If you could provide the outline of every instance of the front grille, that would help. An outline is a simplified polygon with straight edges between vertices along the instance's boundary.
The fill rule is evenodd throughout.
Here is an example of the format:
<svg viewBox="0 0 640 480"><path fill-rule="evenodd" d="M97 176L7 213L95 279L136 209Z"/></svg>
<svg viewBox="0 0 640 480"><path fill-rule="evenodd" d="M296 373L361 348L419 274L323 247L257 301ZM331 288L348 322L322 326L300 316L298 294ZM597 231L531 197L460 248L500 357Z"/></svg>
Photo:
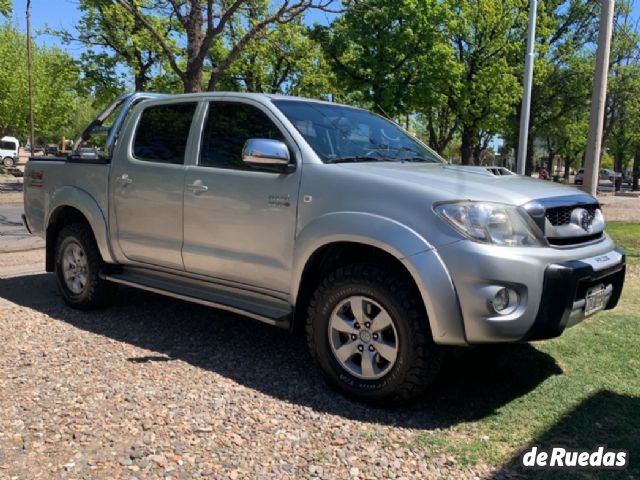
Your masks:
<svg viewBox="0 0 640 480"><path fill-rule="evenodd" d="M574 245L591 242L601 239L603 236L603 232L593 234L584 236L576 237L553 238L547 237L549 244L556 246L567 246Z"/></svg>
<svg viewBox="0 0 640 480"><path fill-rule="evenodd" d="M587 210L592 217L594 216L596 211L599 207L596 205L575 205L571 206L563 206L548 208L545 213L546 217L553 226L560 226L570 224L571 214L575 208L581 208Z"/></svg>

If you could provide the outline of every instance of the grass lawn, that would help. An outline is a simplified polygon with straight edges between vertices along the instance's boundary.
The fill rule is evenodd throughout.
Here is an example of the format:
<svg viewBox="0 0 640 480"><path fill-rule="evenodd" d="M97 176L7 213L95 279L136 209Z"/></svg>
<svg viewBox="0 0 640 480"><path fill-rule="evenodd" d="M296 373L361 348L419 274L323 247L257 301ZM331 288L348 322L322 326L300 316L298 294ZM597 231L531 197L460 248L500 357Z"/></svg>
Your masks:
<svg viewBox="0 0 640 480"><path fill-rule="evenodd" d="M640 224L611 223L607 230L627 252L628 272L622 299L615 310L600 313L564 333L560 338L531 344L486 348L469 354L477 358L462 358L444 375L458 380L447 380L434 391L433 408L445 399L444 419L436 430L417 435L415 445L424 448L426 455L438 452L454 455L459 462L468 464L483 463L536 478L640 478L640 313ZM630 468L624 471L520 471L519 460L522 452L534 443L546 449L554 445L591 450L596 444L606 444L611 448L624 448L630 451Z"/></svg>

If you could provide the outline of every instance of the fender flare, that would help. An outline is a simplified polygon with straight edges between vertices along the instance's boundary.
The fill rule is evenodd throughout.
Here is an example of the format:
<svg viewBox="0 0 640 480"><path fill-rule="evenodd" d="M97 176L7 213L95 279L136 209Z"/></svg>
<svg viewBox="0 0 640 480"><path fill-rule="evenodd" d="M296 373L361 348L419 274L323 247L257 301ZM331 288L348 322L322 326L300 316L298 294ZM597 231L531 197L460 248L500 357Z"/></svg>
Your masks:
<svg viewBox="0 0 640 480"><path fill-rule="evenodd" d="M296 236L295 248L293 260L293 271L290 295L294 303L297 298L303 272L308 261L317 250L328 244L339 242L348 242L359 243L375 247L385 251L401 261L407 257L433 248L426 239L410 228L392 219L371 213L343 211L326 214L315 219L304 227Z"/></svg>
<svg viewBox="0 0 640 480"><path fill-rule="evenodd" d="M319 217L303 228L297 237L294 257L291 293L292 305L296 303L304 270L309 260L316 251L326 245L337 242L353 242L375 247L388 253L401 262L417 286L426 311L434 340L438 343L457 345L465 345L464 328L456 291L448 271L434 247L420 234L407 226L392 219L373 214L357 212L336 212Z"/></svg>
<svg viewBox="0 0 640 480"><path fill-rule="evenodd" d="M60 209L67 207L72 207L79 211L87 220L91 228L101 255L104 261L108 263L116 263L110 248L108 226L103 211L93 197L85 191L77 187L71 186L65 186L56 190L50 198L48 211L45 221L47 231Z"/></svg>

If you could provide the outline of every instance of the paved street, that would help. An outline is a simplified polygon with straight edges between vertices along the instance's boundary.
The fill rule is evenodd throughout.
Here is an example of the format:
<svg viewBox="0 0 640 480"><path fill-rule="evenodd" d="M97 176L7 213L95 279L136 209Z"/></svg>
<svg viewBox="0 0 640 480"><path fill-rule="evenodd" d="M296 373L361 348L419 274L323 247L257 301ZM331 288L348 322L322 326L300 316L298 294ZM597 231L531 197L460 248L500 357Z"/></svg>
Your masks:
<svg viewBox="0 0 640 480"><path fill-rule="evenodd" d="M23 209L22 205L0 205L0 252L27 250L44 246L42 240L29 234L22 223L21 216Z"/></svg>

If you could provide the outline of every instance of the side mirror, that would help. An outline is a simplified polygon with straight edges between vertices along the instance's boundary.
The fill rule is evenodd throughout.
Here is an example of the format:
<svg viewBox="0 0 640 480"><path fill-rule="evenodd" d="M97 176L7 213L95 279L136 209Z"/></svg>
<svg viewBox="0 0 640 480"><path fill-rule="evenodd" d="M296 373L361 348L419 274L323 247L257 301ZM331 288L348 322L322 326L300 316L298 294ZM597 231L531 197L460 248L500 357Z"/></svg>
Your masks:
<svg viewBox="0 0 640 480"><path fill-rule="evenodd" d="M277 140L255 138L247 140L242 151L242 161L246 164L259 169L284 173L290 173L295 169L295 165L290 164L290 155L289 150L286 144Z"/></svg>

